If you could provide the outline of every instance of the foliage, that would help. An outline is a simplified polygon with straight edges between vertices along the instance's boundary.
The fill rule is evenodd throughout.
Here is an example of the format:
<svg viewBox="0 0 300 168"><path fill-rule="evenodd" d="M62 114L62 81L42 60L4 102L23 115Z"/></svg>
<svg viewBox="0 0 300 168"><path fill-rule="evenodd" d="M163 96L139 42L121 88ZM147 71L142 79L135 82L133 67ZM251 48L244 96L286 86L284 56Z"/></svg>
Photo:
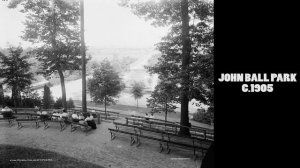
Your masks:
<svg viewBox="0 0 300 168"><path fill-rule="evenodd" d="M144 95L143 91L145 87L144 83L140 82L136 82L136 81L132 84L131 88L132 86L130 93L131 91L131 93L137 101L137 109L138 107L138 99L139 99Z"/></svg>
<svg viewBox="0 0 300 168"><path fill-rule="evenodd" d="M19 106L25 108L32 108L36 106L40 106L41 104L41 99L39 97L33 98L35 97L25 97L21 99L19 99L17 100L21 103L20 104ZM14 101L11 97L7 96L5 96L2 103L0 104L4 107L6 106L10 107L13 107L14 105Z"/></svg>
<svg viewBox="0 0 300 168"><path fill-rule="evenodd" d="M64 108L63 105L62 99L60 96L55 102L53 105L53 106L55 109L59 109ZM70 98L67 102L67 108L74 108L75 106L73 100Z"/></svg>
<svg viewBox="0 0 300 168"><path fill-rule="evenodd" d="M75 107L74 102L70 97L69 100L67 102L67 107L70 108L74 108Z"/></svg>
<svg viewBox="0 0 300 168"><path fill-rule="evenodd" d="M53 106L55 109L59 109L63 107L62 99L60 96L55 102L53 105Z"/></svg>
<svg viewBox="0 0 300 168"><path fill-rule="evenodd" d="M186 72L190 75L189 80L184 82L189 83L189 99L195 99L202 103L209 105L213 104L213 84L214 86L213 77L214 42L213 35L214 31L213 24L213 3L199 0L189 0L189 15L190 19L189 32L189 41L191 45L190 52L191 56L189 62L190 64ZM181 90L184 84L181 80L182 76L182 38L181 15L180 0L162 0L158 2L151 1L135 3L131 3L127 0L122 4L125 6L130 6L135 14L147 20L151 21L152 25L157 26L170 26L170 32L163 38L161 42L156 45L158 50L162 53L156 64L146 67L150 73L154 73L159 74L159 80L168 80L177 84L174 88L179 96Z"/></svg>
<svg viewBox="0 0 300 168"><path fill-rule="evenodd" d="M54 100L51 94L51 92L50 88L46 85L44 85L44 89L43 102L43 109L51 109L54 103Z"/></svg>
<svg viewBox="0 0 300 168"><path fill-rule="evenodd" d="M6 50L8 50L8 54L6 55L0 52L0 63L1 65L0 70L1 70L0 74L0 78L3 78L2 84L7 84L12 90L12 98L15 102L16 107L19 103L18 99L19 101L21 98L21 92L27 87L31 84L31 80L33 79L33 75L30 71L30 68L31 64L29 64L27 60L29 56L30 55L22 55L23 50L21 46L17 47L10 47Z"/></svg>
<svg viewBox="0 0 300 168"><path fill-rule="evenodd" d="M25 29L24 33L22 37L23 39L39 45L32 52L42 64L41 65L43 69L42 73L45 75L49 75L55 72L58 72L61 82L62 90L62 100L65 107L66 105L66 96L63 71L68 70L76 70L80 69L81 62L80 55L79 19L79 1L61 0L55 0L49 1L43 0L39 1L25 0L22 1L18 0L12 0L9 5L9 8L15 8L18 6L22 6L21 12L26 14Z"/></svg>
<svg viewBox="0 0 300 168"><path fill-rule="evenodd" d="M147 98L147 107L152 109L152 112L156 113L159 112L166 111L167 109L167 112L174 112L177 106L173 105L179 101L178 95L175 92L174 88L176 87L174 83L172 83L169 81L160 81L158 85L156 86L154 91L151 94L150 98Z"/></svg>
<svg viewBox="0 0 300 168"><path fill-rule="evenodd" d="M118 73L114 70L111 64L107 60L103 60L105 61L101 62L99 67L94 71L93 76L91 79L89 79L87 84L90 95L93 101L102 104L104 104L106 109L106 105L115 104L115 98L117 98L120 93L125 87L125 86L122 82L121 78L120 78Z"/></svg>
<svg viewBox="0 0 300 168"><path fill-rule="evenodd" d="M3 86L0 80L0 105L3 105L4 103L4 93ZM1 65L0 64L0 66L1 66Z"/></svg>
<svg viewBox="0 0 300 168"><path fill-rule="evenodd" d="M39 98L26 98L22 99L22 107L25 108L34 108L36 106L40 107L42 103L42 100Z"/></svg>
<svg viewBox="0 0 300 168"><path fill-rule="evenodd" d="M6 106L11 107L15 106L14 105L14 101L8 96L4 96L3 101L1 105L4 107Z"/></svg>
<svg viewBox="0 0 300 168"><path fill-rule="evenodd" d="M214 121L214 115L213 108L208 108L208 110L206 111L203 109L198 109L198 111L197 112L193 114L193 120L199 122L207 124L209 124L209 125L213 123Z"/></svg>

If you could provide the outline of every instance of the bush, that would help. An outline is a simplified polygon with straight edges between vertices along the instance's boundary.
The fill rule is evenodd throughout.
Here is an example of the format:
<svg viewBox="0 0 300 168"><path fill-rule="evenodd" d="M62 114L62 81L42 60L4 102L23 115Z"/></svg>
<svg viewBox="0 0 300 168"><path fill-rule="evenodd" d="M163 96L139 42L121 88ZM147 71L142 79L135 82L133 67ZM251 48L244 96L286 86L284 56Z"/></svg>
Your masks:
<svg viewBox="0 0 300 168"><path fill-rule="evenodd" d="M57 109L63 108L62 98L58 98L55 102L53 106L56 110Z"/></svg>
<svg viewBox="0 0 300 168"><path fill-rule="evenodd" d="M22 101L22 107L27 108L32 108L36 106L41 106L42 102L40 99L26 98L25 97Z"/></svg>
<svg viewBox="0 0 300 168"><path fill-rule="evenodd" d="M54 106L55 109L58 109L63 108L62 98L58 98L55 102L53 106ZM73 100L70 98L67 102L67 108L74 108L75 106Z"/></svg>
<svg viewBox="0 0 300 168"><path fill-rule="evenodd" d="M3 102L1 102L3 107L8 106L9 107L13 107L14 106L14 102L13 101L9 96L5 96L3 100Z"/></svg>
<svg viewBox="0 0 300 168"><path fill-rule="evenodd" d="M193 114L193 120L199 122L207 124L211 125L209 124L213 123L214 115L213 116L214 112L214 108L213 107L209 107L206 112L204 109L198 109L198 111L197 112Z"/></svg>
<svg viewBox="0 0 300 168"><path fill-rule="evenodd" d="M73 100L70 98L67 102L67 108L74 108L75 106Z"/></svg>
<svg viewBox="0 0 300 168"><path fill-rule="evenodd" d="M51 97L51 93L50 88L46 85L44 85L44 89L43 102L43 109L51 109L53 105L54 101L52 95Z"/></svg>

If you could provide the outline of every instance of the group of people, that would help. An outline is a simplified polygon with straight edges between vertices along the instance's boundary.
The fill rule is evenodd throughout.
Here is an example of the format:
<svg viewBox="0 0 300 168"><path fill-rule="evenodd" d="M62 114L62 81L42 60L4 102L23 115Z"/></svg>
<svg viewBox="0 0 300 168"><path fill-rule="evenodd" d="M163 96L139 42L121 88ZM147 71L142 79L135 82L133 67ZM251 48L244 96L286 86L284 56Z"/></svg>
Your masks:
<svg viewBox="0 0 300 168"><path fill-rule="evenodd" d="M13 116L13 110L7 106L5 106L5 107L1 109L0 118L8 118Z"/></svg>
<svg viewBox="0 0 300 168"><path fill-rule="evenodd" d="M148 116L148 113L145 113L145 117L146 119L153 118L154 118L154 113L152 111L150 116L149 114Z"/></svg>
<svg viewBox="0 0 300 168"><path fill-rule="evenodd" d="M75 113L73 113L71 117L72 117L72 121L75 122L79 122L77 123L86 125L90 126L93 130L94 129L98 128L96 127L96 123L95 123L93 115L92 115L89 113L87 113L85 117L83 114L84 113L79 113L79 115Z"/></svg>
<svg viewBox="0 0 300 168"><path fill-rule="evenodd" d="M52 120L64 121L65 123L69 122L68 119L70 119L74 122L78 122L78 123L87 125L91 126L92 129L96 129L96 124L94 120L93 116L88 113L86 114L86 118L81 112L79 115L75 113L72 114L68 113L64 108L62 112L57 111L52 113L52 115L50 116ZM50 119L47 111L41 111L41 109L37 107L36 106L37 112L35 113L39 114L42 119Z"/></svg>

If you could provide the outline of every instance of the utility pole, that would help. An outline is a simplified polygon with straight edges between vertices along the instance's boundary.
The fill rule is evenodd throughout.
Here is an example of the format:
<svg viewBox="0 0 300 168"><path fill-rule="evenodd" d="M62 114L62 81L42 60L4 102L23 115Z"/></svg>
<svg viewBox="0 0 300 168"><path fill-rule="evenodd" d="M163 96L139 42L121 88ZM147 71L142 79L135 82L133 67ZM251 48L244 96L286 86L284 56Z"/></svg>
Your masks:
<svg viewBox="0 0 300 168"><path fill-rule="evenodd" d="M82 112L87 112L86 99L86 57L85 49L84 34L84 0L80 0L80 12L81 30L81 48L82 64Z"/></svg>

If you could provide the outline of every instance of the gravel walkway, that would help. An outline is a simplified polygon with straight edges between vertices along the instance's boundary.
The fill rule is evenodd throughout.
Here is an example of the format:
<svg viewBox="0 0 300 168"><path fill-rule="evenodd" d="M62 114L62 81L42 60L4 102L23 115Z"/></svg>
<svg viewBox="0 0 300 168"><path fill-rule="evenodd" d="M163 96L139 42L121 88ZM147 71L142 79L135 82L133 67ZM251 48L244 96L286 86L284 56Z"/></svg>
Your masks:
<svg viewBox="0 0 300 168"><path fill-rule="evenodd" d="M178 149L172 149L171 154L159 153L159 146L157 142L149 141L150 142L142 141L141 147L130 146L130 137L125 135L117 136L115 140L111 141L110 138L110 134L107 128L114 128L113 124L109 122L102 122L95 131L94 129L87 135L79 129L73 132L70 132L70 125L62 132L60 132L58 123L51 123L49 128L45 130L41 127L37 129L35 128L33 123L24 123L24 127L18 131L16 122L13 127L9 128L7 122L0 121L0 144L18 145L27 147L36 148L52 151L64 155L72 157L106 167L121 168L199 168L201 162L199 158L195 162L192 158L192 150L186 151Z"/></svg>

